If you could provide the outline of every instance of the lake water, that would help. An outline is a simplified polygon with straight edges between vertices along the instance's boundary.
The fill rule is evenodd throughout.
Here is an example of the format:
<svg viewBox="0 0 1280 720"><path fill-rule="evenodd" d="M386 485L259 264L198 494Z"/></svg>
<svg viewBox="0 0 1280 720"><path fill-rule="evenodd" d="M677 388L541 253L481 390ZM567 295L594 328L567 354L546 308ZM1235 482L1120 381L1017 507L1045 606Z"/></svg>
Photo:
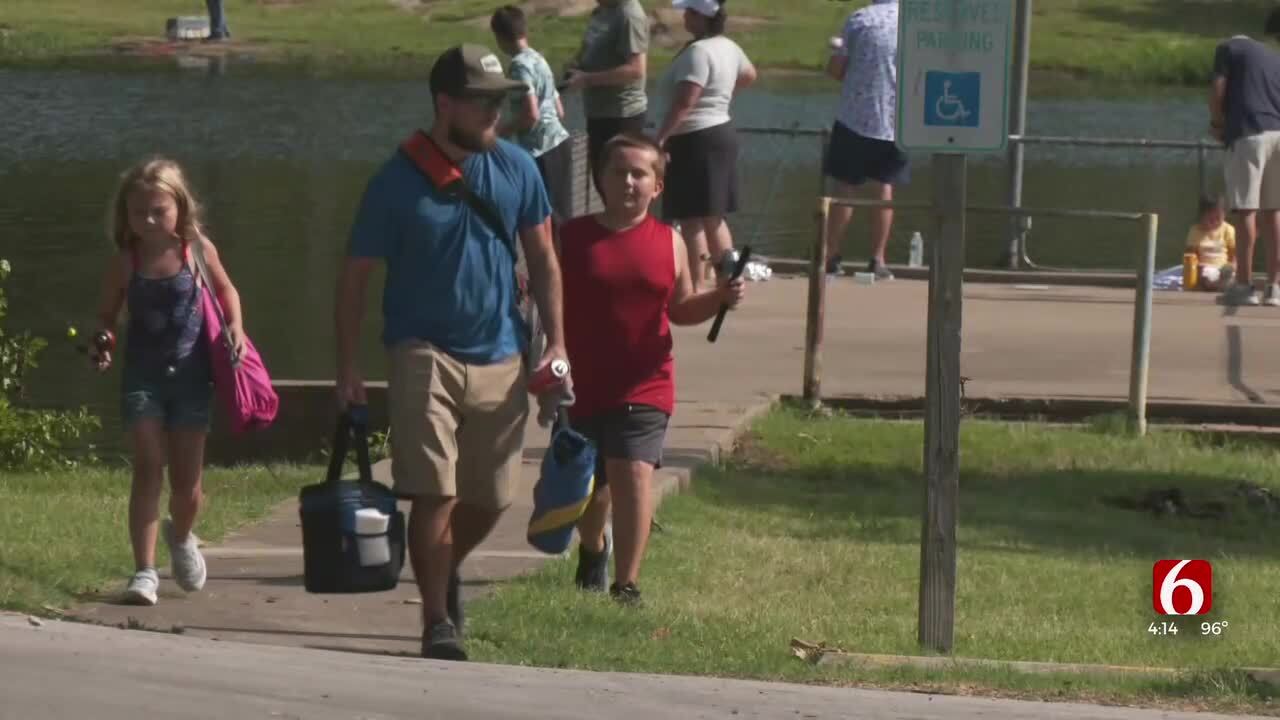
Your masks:
<svg viewBox="0 0 1280 720"><path fill-rule="evenodd" d="M0 70L0 255L12 262L10 327L29 328L53 340L32 380L31 400L42 405L86 404L104 417L103 445L114 447L118 437L116 376L97 378L83 370L83 359L61 337L68 323L90 329L103 265L112 250L104 229L117 173L143 155L158 152L178 158L186 167L207 207L208 226L244 299L250 332L279 378L314 379L331 377L333 364L331 308L335 275L355 205L368 177L409 131L429 122L430 100L425 83L319 80L201 72L112 73ZM1160 265L1176 264L1198 192L1195 153L1031 147L1027 152L1025 206L1159 212L1161 216ZM741 174L744 211L730 220L739 241L773 257L805 257L813 234L812 208L819 181L817 138L755 137L745 138ZM1201 92L1145 98L1032 100L1028 134L1197 139L1206 122ZM1029 245L1031 257L1041 265L1085 268L1131 269L1137 232L1135 226L1097 221L1036 220ZM734 106L739 125L819 128L829 124L836 99L831 86L808 82L766 84L743 95ZM990 266L1004 248L1007 221L979 215L971 219L967 265ZM1003 205L1006 180L1003 156L970 162L971 203ZM897 220L889 261L905 261L911 231L930 233L927 217L902 211ZM900 200L926 202L931 189L927 157L919 157ZM845 257L865 256L867 226L856 221ZM380 367L373 331L363 349L367 367ZM1209 166L1210 187L1219 188L1219 157L1212 153ZM568 100L572 129L583 125L575 99ZM656 109L666 105L658 93L650 101Z"/></svg>

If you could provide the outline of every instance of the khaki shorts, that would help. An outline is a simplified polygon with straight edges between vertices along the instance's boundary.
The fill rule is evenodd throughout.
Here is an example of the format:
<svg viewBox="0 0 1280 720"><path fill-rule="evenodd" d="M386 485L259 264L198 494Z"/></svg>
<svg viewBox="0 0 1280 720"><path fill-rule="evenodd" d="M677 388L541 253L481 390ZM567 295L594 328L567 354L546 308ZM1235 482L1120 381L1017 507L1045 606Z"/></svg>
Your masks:
<svg viewBox="0 0 1280 720"><path fill-rule="evenodd" d="M388 400L393 481L396 494L409 497L424 496L456 497L462 502L494 511L509 507L521 470L525 428L529 409L526 373L521 355L490 365L469 365L424 342L405 342L390 348Z"/></svg>
<svg viewBox="0 0 1280 720"><path fill-rule="evenodd" d="M1224 169L1227 206L1233 210L1280 210L1280 131L1270 131L1237 139L1226 152Z"/></svg>

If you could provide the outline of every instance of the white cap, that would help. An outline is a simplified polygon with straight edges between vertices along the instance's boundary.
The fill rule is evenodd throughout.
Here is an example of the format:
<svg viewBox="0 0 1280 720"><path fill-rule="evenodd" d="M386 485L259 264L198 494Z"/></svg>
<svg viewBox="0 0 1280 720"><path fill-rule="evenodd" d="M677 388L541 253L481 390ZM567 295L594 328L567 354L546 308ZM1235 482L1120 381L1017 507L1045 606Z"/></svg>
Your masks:
<svg viewBox="0 0 1280 720"><path fill-rule="evenodd" d="M716 0L673 0L672 6L676 9L691 10L708 18L715 17L721 10L721 4Z"/></svg>

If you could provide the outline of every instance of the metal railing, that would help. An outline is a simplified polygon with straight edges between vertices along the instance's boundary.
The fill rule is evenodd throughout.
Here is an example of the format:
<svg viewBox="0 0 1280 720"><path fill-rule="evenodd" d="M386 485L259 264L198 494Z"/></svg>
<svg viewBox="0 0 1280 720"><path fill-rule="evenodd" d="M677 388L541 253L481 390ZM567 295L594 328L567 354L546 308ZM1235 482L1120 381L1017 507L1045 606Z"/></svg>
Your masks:
<svg viewBox="0 0 1280 720"><path fill-rule="evenodd" d="M1202 140L1193 141L1138 138L1083 137L1073 136L1044 136L1011 134L1008 139L1011 147L1036 146L1115 148L1195 152L1197 156L1198 195L1207 191L1207 167L1209 152L1223 150L1219 143ZM1053 216L1040 213L1010 212L1011 234L1006 259L1011 269L1050 270L1062 272L1084 272L1074 268L1062 268L1039 265L1029 256L1028 245L1032 215ZM572 138L574 144L574 160L572 164L575 215L599 211L602 205L594 190L587 167L587 143L585 133L575 132ZM830 133L829 128L802 127L797 123L789 127L737 126L735 131L744 135L779 136L793 138L816 138L818 143L816 170L819 195L828 195L827 179L821 167ZM1010 194L1007 210L1021 209L1023 175L1015 162L1009 162ZM800 234L793 231L761 232L761 223L757 222L750 239ZM774 173L766 197L772 197L779 176ZM908 203L897 207L910 208Z"/></svg>
<svg viewBox="0 0 1280 720"><path fill-rule="evenodd" d="M1009 145L1020 147L1030 145L1134 149L1195 151L1197 156L1197 196L1207 193L1207 156L1210 151L1223 149L1221 144L1202 140L1196 141L1161 140L1145 138L1121 138L1058 136L1033 136L1013 134L1009 136ZM1030 258L1027 248L1027 237L1031 227L1030 216L1015 218L1004 262L1012 269L1051 269L1037 264ZM1009 207L1021 207L1022 188L1023 184L1022 159L1019 153L1016 160L1011 159L1008 166L1010 188Z"/></svg>
<svg viewBox="0 0 1280 720"><path fill-rule="evenodd" d="M1158 232L1158 214L1144 213L1059 209L1036 209L995 206L966 206L966 213L1006 215L1012 217L1049 217L1137 222L1142 230L1140 252L1136 268L1138 280L1135 295L1129 385L1129 418L1132 426L1139 435L1145 435L1147 428L1146 414L1150 352L1152 298L1155 255ZM937 208L933 204L835 198L824 196L819 198L816 215L818 227L810 258L803 380L803 397L812 407L821 403L822 359L821 355L825 322L825 301L827 249L827 217L832 206L872 208L891 207L897 210L926 211L937 215ZM934 270L931 263L931 283Z"/></svg>

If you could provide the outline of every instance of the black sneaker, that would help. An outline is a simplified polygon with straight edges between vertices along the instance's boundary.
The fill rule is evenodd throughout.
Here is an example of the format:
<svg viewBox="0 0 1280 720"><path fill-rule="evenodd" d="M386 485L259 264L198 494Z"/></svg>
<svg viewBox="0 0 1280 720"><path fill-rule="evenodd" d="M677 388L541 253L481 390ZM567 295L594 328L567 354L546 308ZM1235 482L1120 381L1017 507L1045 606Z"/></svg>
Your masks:
<svg viewBox="0 0 1280 720"><path fill-rule="evenodd" d="M609 591L612 598L620 604L625 606L638 607L642 605L641 593L635 584L630 582L620 587L616 582L610 586Z"/></svg>
<svg viewBox="0 0 1280 720"><path fill-rule="evenodd" d="M872 273L877 281L892 280L894 276L887 266L874 259L868 262L867 272Z"/></svg>
<svg viewBox="0 0 1280 720"><path fill-rule="evenodd" d="M829 257L826 266L826 273L830 275L840 275L841 271L842 255L836 254Z"/></svg>
<svg viewBox="0 0 1280 720"><path fill-rule="evenodd" d="M422 644L422 658L431 659L457 661L467 661L467 655L462 646L460 637L457 629L451 621L443 620L430 625L424 633Z"/></svg>
<svg viewBox="0 0 1280 720"><path fill-rule="evenodd" d="M460 593L460 577L456 571L451 574L447 588L446 607L449 618L461 636L463 632L465 619L461 604Z"/></svg>
<svg viewBox="0 0 1280 720"><path fill-rule="evenodd" d="M579 549L579 561L574 583L581 589L594 592L605 592L609 585L609 562L612 551L612 535L611 530L607 525L604 535L605 544L603 549L599 553L590 551L580 544Z"/></svg>

